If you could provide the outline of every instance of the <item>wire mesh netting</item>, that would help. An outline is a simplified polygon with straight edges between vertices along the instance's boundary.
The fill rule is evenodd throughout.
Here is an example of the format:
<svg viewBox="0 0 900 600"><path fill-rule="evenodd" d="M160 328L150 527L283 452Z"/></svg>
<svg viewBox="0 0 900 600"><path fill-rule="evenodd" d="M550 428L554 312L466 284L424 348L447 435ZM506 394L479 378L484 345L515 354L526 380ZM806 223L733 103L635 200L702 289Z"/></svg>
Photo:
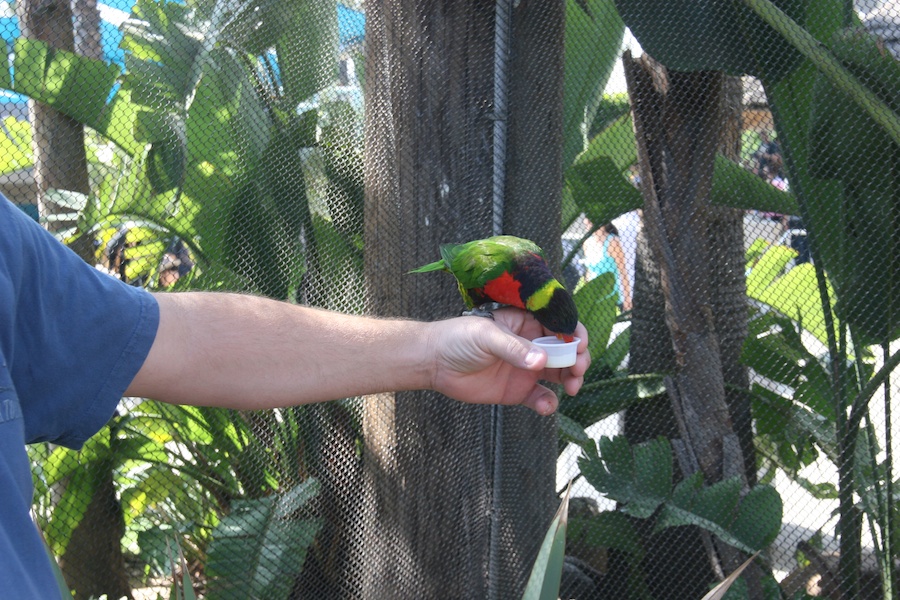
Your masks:
<svg viewBox="0 0 900 600"><path fill-rule="evenodd" d="M698 598L753 557L728 594L735 598L893 598L900 583L900 519L893 409L900 394L900 7L892 0L637 0L477 1L3 0L0 15L9 68L0 72L0 192L108 276L164 294L196 290L238 291L349 313L431 320L457 316L464 307L453 276L408 271L439 258L439 245L508 234L535 240L575 299L594 359L578 396L561 396L558 415L543 418L522 407L465 405L428 391L385 394L268 411L244 412L125 398L110 422L78 451L47 443L29 446L35 491L32 514L74 597L144 598L521 598L564 490L571 485L560 598Z"/></svg>

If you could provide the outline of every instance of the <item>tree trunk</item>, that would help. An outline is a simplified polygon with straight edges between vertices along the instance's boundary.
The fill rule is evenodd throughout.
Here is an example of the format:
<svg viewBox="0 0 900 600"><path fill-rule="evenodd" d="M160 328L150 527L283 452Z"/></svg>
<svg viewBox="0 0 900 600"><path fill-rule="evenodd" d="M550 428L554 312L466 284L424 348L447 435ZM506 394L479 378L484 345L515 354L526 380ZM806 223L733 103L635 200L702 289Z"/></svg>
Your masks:
<svg viewBox="0 0 900 600"><path fill-rule="evenodd" d="M562 51L563 2L522 1L512 10L511 27L510 70L506 79L495 71L495 3L412 0L367 3L366 122L366 272L371 312L380 315L399 315L429 320L458 314L463 307L453 278L445 274L407 276L408 269L435 260L440 243L467 241L492 235L495 221L508 233L531 236L559 261L560 249ZM362 573L357 595L368 598L425 597L518 597L555 507L556 421L539 418L524 409L466 406L427 392L380 395L367 400L364 419L364 485L366 498L354 562ZM507 118L495 101L495 83L509 82L509 153L497 152L497 122ZM494 195L503 196L505 207L495 212ZM497 176L496 167L506 168L508 177Z"/></svg>
<svg viewBox="0 0 900 600"><path fill-rule="evenodd" d="M79 599L108 593L112 598L131 597L121 546L121 539L125 532L120 506L110 471L102 474L82 520L73 532L62 566L66 578ZM29 100L29 110L33 131L33 149L35 156L35 177L38 189L38 211L46 227L53 232L65 231L75 226L75 220L58 218L71 209L52 202L47 195L48 190L56 189L73 191L87 195L90 189L82 124L44 104ZM25 0L18 3L18 14L22 35L43 41L55 48L71 51L76 50L72 8L67 0ZM80 0L75 4L79 11L79 23L86 27L79 32L79 52L97 59L103 54L99 42L99 17L95 0ZM85 259L92 263L92 250L88 236L82 236L83 243L74 245L74 249Z"/></svg>
<svg viewBox="0 0 900 600"><path fill-rule="evenodd" d="M58 220L60 214L69 212L68 208L56 204L48 198L47 191L53 189L67 190L85 194L90 192L82 125L75 120L42 103L30 99L29 110L33 131L33 149L35 156L35 177L38 189L37 201L39 213L47 228L54 232L63 231L76 225L72 219ZM73 30L73 14L68 0L25 0L18 3L17 11L22 35L45 42L54 48L75 51L75 42Z"/></svg>
<svg viewBox="0 0 900 600"><path fill-rule="evenodd" d="M561 212L563 172L563 96L565 3L560 1L524 0L514 9L510 37L509 108L504 205L502 211L503 232L533 240L545 251L549 264L559 265L562 257L561 234ZM493 534L502 538L504 548L495 549L495 565L491 590L493 598L519 597L523 590L540 545L559 503L555 492L558 431L556 417L544 417L522 407L496 407L494 428L496 449L495 461L494 506L498 507Z"/></svg>
<svg viewBox="0 0 900 600"><path fill-rule="evenodd" d="M491 234L492 161L490 108L493 96L493 5L475 2L386 1L367 3L365 265L371 313L429 320L459 314L462 305L452 276L406 275L409 269L436 259L440 243L481 238ZM485 597L490 529L490 407L463 406L428 391L377 395L367 399L364 418L364 524L358 539L359 598L437 597Z"/></svg>
<svg viewBox="0 0 900 600"><path fill-rule="evenodd" d="M97 479L92 497L83 517L72 533L66 552L61 558L60 565L68 585L73 592L76 600L86 600L106 594L108 598L132 598L125 566L124 557L121 550L121 539L125 532L125 523L122 509L117 497L112 468L99 467L94 474Z"/></svg>
<svg viewBox="0 0 900 600"><path fill-rule="evenodd" d="M662 435L671 438L682 477L700 470L707 484L738 475L746 482L755 482L755 461L750 453L745 461L744 452L753 450L747 396L726 390L726 384L747 388L747 375L738 358L746 331L746 315L741 214L737 211L710 207L709 200L715 154L722 149L722 129L734 140L734 97L726 104L726 76L713 72L686 73L670 72L648 57L635 61L626 55L626 75L633 104L644 202L644 226L638 252L630 366L634 373L667 371L675 373L667 382L668 394L627 412L625 433L634 444ZM649 541L647 562L656 568L650 585L656 598L682 598L702 595L712 575L733 570L742 560L740 553L696 530L665 532ZM750 573L752 598L758 595L758 574ZM741 89L729 81L732 96Z"/></svg>

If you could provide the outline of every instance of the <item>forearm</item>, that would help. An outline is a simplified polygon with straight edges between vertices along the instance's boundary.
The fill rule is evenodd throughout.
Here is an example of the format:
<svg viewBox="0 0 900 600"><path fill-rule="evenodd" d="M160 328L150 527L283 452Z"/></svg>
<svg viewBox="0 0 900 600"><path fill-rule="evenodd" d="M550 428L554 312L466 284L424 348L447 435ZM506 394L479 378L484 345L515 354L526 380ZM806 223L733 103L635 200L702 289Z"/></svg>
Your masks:
<svg viewBox="0 0 900 600"><path fill-rule="evenodd" d="M375 319L313 309L253 296L215 293L165 293L156 295L160 308L160 324L157 338L143 367L128 390L129 394L178 403L255 409L309 403L384 391L419 389L430 386L428 325L409 321Z"/></svg>

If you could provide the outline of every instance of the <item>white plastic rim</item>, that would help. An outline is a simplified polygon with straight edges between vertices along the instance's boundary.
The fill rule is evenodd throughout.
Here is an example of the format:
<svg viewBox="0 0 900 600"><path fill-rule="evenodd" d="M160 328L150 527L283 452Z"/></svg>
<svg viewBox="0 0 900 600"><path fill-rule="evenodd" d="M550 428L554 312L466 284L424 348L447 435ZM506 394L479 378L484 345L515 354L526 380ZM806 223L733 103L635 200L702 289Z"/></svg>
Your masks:
<svg viewBox="0 0 900 600"><path fill-rule="evenodd" d="M542 348L547 354L548 358L546 364L546 368L562 368L571 366L575 364L577 355L577 347L580 339L576 337L570 342L565 342L554 336L545 336L533 340L533 343Z"/></svg>

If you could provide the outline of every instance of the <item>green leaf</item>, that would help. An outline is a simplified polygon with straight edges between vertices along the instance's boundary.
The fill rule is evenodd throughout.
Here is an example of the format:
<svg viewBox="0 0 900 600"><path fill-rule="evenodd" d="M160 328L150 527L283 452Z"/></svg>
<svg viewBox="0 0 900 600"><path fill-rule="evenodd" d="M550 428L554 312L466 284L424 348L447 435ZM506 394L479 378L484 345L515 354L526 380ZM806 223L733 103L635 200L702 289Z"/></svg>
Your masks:
<svg viewBox="0 0 900 600"><path fill-rule="evenodd" d="M584 478L601 493L623 504L622 511L639 518L648 518L664 502L668 499L671 491L673 471L671 449L668 440L661 438L631 447L624 436L604 437L598 441L599 454L591 451L577 461Z"/></svg>
<svg viewBox="0 0 900 600"><path fill-rule="evenodd" d="M698 2L691 0L618 0L617 4L623 19L645 51L670 68L684 71L719 70L735 75L749 74L774 80L784 77L803 60L801 54L767 23L738 2ZM780 0L776 3L796 19L805 17L808 0Z"/></svg>
<svg viewBox="0 0 900 600"><path fill-rule="evenodd" d="M760 550L765 548L774 541L780 529L783 511L783 505L781 497L773 487L765 485L758 485L751 489L741 498L739 510L730 527L731 531L736 538L744 542L747 546Z"/></svg>
<svg viewBox="0 0 900 600"><path fill-rule="evenodd" d="M774 540L781 527L782 509L781 498L774 489L766 485L760 485L750 490L745 498L741 498L741 482L738 476L704 488L698 473L679 484L674 493L671 502L667 502L661 510L655 527L656 531L669 527L692 525L698 526L714 534L725 543L749 553L755 552L762 549Z"/></svg>
<svg viewBox="0 0 900 600"><path fill-rule="evenodd" d="M308 99L315 93L333 82L337 72L338 27L336 2L332 0L324 1L295 3L288 15L291 27L274 43L284 84L285 95L291 105L296 106L301 102ZM284 19L284 13L272 16Z"/></svg>
<svg viewBox="0 0 900 600"><path fill-rule="evenodd" d="M637 152L632 120L630 112L626 112L593 137L585 150L577 158L573 164L582 164L605 156L613 161L617 171L621 174L637 161Z"/></svg>
<svg viewBox="0 0 900 600"><path fill-rule="evenodd" d="M659 395L665 391L664 376L657 374L637 374L589 382L584 385L577 396L564 399L560 404L560 413L570 417L585 428L607 417L618 413L634 404Z"/></svg>
<svg viewBox="0 0 900 600"><path fill-rule="evenodd" d="M45 42L28 38L19 38L15 41L13 62L16 75L11 90L45 103L93 128L132 155L140 151L140 145L135 142L132 132L135 108L130 99L130 95L120 88L108 103L113 84L119 76L119 67L60 50L51 49Z"/></svg>
<svg viewBox="0 0 900 600"><path fill-rule="evenodd" d="M622 212L608 216L616 210L607 210L600 204L608 199L607 194L599 198L595 191L585 187L584 176L587 180L608 178L618 187L619 183L614 179L614 174L607 171L608 165L605 161L598 162L596 168L600 169L599 175L593 175L591 167L575 170L579 166L598 159L613 160L620 179L624 179L626 169L636 161L636 146L629 112L615 120L593 137L585 150L575 160L571 165L566 165L565 182L563 193L563 209L562 222L566 226L572 223L581 213L591 209L593 223L604 224ZM610 217L605 221L601 221L606 216ZM579 193L576 198L576 187ZM615 200L621 204L622 200Z"/></svg>
<svg viewBox="0 0 900 600"><path fill-rule="evenodd" d="M588 0L584 1L566 0L565 40L564 125L563 165L568 166L584 148L586 133L592 122L607 82L619 53L624 35L624 24L618 14L613 0Z"/></svg>
<svg viewBox="0 0 900 600"><path fill-rule="evenodd" d="M746 210L757 210L792 215L800 214L799 207L791 194L778 189L750 171L719 153L715 158L713 179L710 200L713 204Z"/></svg>
<svg viewBox="0 0 900 600"><path fill-rule="evenodd" d="M30 124L26 120L20 121L11 116L3 117L0 127L0 176L33 166L33 162L31 146L32 137Z"/></svg>
<svg viewBox="0 0 900 600"><path fill-rule="evenodd" d="M592 352L592 359L597 362L609 372L613 373L620 369L630 350L631 327L630 324L623 328L618 334L609 344L604 351L595 356Z"/></svg>
<svg viewBox="0 0 900 600"><path fill-rule="evenodd" d="M310 479L281 494L252 500L235 501L231 513L224 517L213 533L208 555L207 573L209 577L207 597L211 600L257 598L276 600L287 598L292 590L296 576L301 570L309 548L321 526L321 521L297 518L297 514L319 493L318 481Z"/></svg>
<svg viewBox="0 0 900 600"><path fill-rule="evenodd" d="M569 499L571 491L571 481L553 519L540 548L522 596L523 600L557 600L559 596L559 591L564 563Z"/></svg>
<svg viewBox="0 0 900 600"><path fill-rule="evenodd" d="M15 73L14 90L43 102L87 125L98 123L106 107L106 101L120 73L119 66L101 61L88 59L67 51L55 49L36 39L18 38L14 45L14 65Z"/></svg>
<svg viewBox="0 0 900 600"><path fill-rule="evenodd" d="M775 245L769 247L758 259L752 268L747 278L747 295L756 298L764 288L771 285L777 277L783 274L786 266L796 256L796 252L785 246Z"/></svg>
<svg viewBox="0 0 900 600"><path fill-rule="evenodd" d="M668 527L694 525L704 528L730 545L751 553L760 549L772 541L780 529L782 513L781 499L775 490L765 485L756 486L743 500L741 496L742 481L736 477L705 487L700 472L688 477L672 488L673 475L672 454L668 440L663 438L630 447L624 436L613 438L604 437L598 442L597 449L587 448L583 457L579 459L579 466L586 481L607 497L620 503L620 511L638 518L649 518L659 509L655 525L657 531Z"/></svg>
<svg viewBox="0 0 900 600"><path fill-rule="evenodd" d="M563 414L559 414L557 418L558 422L559 432L560 439L565 443L570 443L582 447L593 445L593 441L588 435L583 427L577 422Z"/></svg>
<svg viewBox="0 0 900 600"><path fill-rule="evenodd" d="M4 68L0 69L0 88L5 89L12 89L12 78L10 70L7 65Z"/></svg>
<svg viewBox="0 0 900 600"><path fill-rule="evenodd" d="M798 346L792 343L790 338L780 334L778 317L768 316L752 320L751 327L742 349L741 362L753 369L760 375L766 378L792 387L799 383L802 372L801 361L812 358L802 345ZM788 321L787 327L791 326Z"/></svg>
<svg viewBox="0 0 900 600"><path fill-rule="evenodd" d="M570 545L581 543L598 548L613 549L621 551L628 555L633 561L641 561L644 556L644 550L632 520L622 512L613 510L601 512L597 515L589 517L573 517L569 524L568 539Z"/></svg>
<svg viewBox="0 0 900 600"><path fill-rule="evenodd" d="M864 46L859 45L849 50L856 55L851 58L846 53L836 56L823 47L814 36L769 0L742 0L748 6L808 60L815 65L819 73L842 92L848 96L891 137L896 144L900 144L900 118L890 106L893 102L885 103L882 98L859 81L851 69L846 69L846 64L857 59L859 64L889 65L895 61L892 55L875 41L874 36L862 33L871 40L869 56L865 56L862 50ZM899 80L894 79L889 93L893 101ZM843 46L836 44L832 49L837 50ZM884 84L883 78L878 84Z"/></svg>
<svg viewBox="0 0 900 600"><path fill-rule="evenodd" d="M577 207L595 224L605 224L622 214L641 207L643 202L640 192L628 180L618 168L612 158L605 156L578 161L566 171L565 182Z"/></svg>
<svg viewBox="0 0 900 600"><path fill-rule="evenodd" d="M616 279L614 273L604 273L589 281L573 295L580 319L585 326L589 333L590 340L588 349L593 357L598 357L605 351L617 316L617 310L616 306L618 299L615 290Z"/></svg>

